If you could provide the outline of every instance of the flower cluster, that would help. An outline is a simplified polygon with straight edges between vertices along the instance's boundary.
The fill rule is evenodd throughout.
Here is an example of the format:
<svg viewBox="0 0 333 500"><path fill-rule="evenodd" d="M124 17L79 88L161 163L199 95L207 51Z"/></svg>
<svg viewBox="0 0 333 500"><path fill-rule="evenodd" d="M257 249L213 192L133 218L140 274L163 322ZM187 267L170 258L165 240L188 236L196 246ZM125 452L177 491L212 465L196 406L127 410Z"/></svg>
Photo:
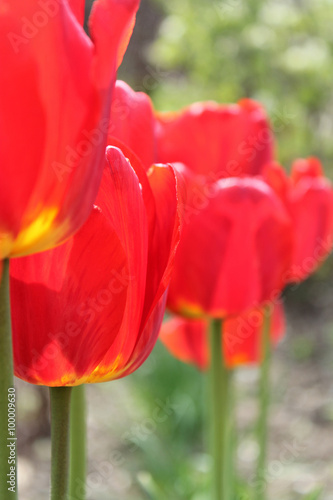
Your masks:
<svg viewBox="0 0 333 500"><path fill-rule="evenodd" d="M136 93L120 81L116 86L112 111L114 144L128 144L145 165L153 161L171 161L184 178L187 192L184 214L184 225L169 289L167 304L170 311L181 317L164 322L160 340L178 357L195 363L201 368L207 364L207 346L202 348L208 318L225 318L224 343L234 339L232 352L225 351L226 364L233 365L242 362L258 362L260 358L260 343L258 339L262 330L260 320L252 324L247 321L254 309L261 315L265 307L274 316L281 316L280 294L286 285L305 280L329 254L333 241L333 194L331 183L324 177L319 160L312 158L295 160L290 177L274 159L274 139L264 109L257 103L246 98L234 105L220 105L210 102L196 103L178 112L170 113L155 113L148 97L141 93ZM237 332L237 325L244 321L249 323L247 341L238 342L242 335ZM283 330L281 321L272 319L272 337L280 338ZM202 350L198 359L197 352L200 345Z"/></svg>
<svg viewBox="0 0 333 500"><path fill-rule="evenodd" d="M140 0L95 0L89 19L89 36L84 29L85 0L2 0L0 8L0 51L2 56L0 122L1 133L0 210L0 357L3 367L0 380L0 398L5 399L13 383L12 344L15 376L33 384L50 386L53 442L52 499L67 499L67 423L70 410L69 387L121 378L135 371L149 355L159 337L173 356L202 370L211 367L215 410L215 459L216 500L221 499L226 424L220 390L221 383L227 402L229 369L248 363L266 363L269 344L275 345L283 336L285 323L281 293L286 286L306 280L331 251L333 240L333 189L316 158L296 159L289 176L276 160L273 134L263 106L248 98L226 105L203 101L173 113L156 112L149 97L116 80L116 73L131 36ZM0 440L6 442L4 407L0 404ZM8 468L9 463L0 448L0 469ZM0 497L8 499L8 492L0 481ZM162 324L166 306L173 316ZM7 284L10 258L10 312ZM69 413L59 403L58 388ZM264 416L266 409L265 394L262 390ZM211 328L211 348L208 341L209 324Z"/></svg>

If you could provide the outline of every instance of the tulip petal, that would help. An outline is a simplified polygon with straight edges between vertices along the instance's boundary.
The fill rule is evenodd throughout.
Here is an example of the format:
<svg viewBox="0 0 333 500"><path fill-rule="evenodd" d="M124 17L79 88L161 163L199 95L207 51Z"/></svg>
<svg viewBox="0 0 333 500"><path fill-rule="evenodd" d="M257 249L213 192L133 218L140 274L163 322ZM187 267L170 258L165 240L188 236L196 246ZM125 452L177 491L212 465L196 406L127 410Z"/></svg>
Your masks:
<svg viewBox="0 0 333 500"><path fill-rule="evenodd" d="M155 228L156 210L155 201L147 176L144 166L139 158L128 146L123 143L118 139L112 136L108 140L109 145L115 147L121 151L125 157L129 162L136 174L139 180L142 190L142 194L146 208L147 212L148 220L148 228Z"/></svg>
<svg viewBox="0 0 333 500"><path fill-rule="evenodd" d="M204 175L212 182L220 178L244 174L254 175L259 174L264 165L273 159L273 139L264 110L258 103L245 98L236 105L219 105L213 102L196 103L179 112L157 114L157 160L163 162L181 162L188 166L193 172Z"/></svg>
<svg viewBox="0 0 333 500"><path fill-rule="evenodd" d="M97 377L102 380L109 380L117 377L122 367L126 366L136 344L139 330L144 302L146 283L148 244L148 237L147 216L140 185L136 174L128 161L120 150L114 147L107 147L107 159L111 169L110 173L112 181L104 193L102 185L97 199L97 203L107 215L115 229L128 257L128 276L127 303L122 323L116 341L106 353L92 377Z"/></svg>
<svg viewBox="0 0 333 500"><path fill-rule="evenodd" d="M320 162L316 157L310 157L306 159L298 159L293 162L291 174L291 179L295 184L306 177L318 178L323 177L323 170Z"/></svg>
<svg viewBox="0 0 333 500"><path fill-rule="evenodd" d="M94 73L96 80L103 89L108 87L116 69L120 65L134 27L136 13L140 4L140 0L96 0L93 5L89 21L89 27L91 35L95 45L95 62Z"/></svg>
<svg viewBox="0 0 333 500"><path fill-rule="evenodd" d="M84 22L85 8L85 0L68 0L68 2L70 6L72 11L80 25L81 26L83 26Z"/></svg>
<svg viewBox="0 0 333 500"><path fill-rule="evenodd" d="M151 352L157 340L164 315L167 296L167 290L158 301L154 308L147 319L131 356L131 362L126 367L124 371L117 376L117 378L129 375L142 365L142 364L147 358Z"/></svg>
<svg viewBox="0 0 333 500"><path fill-rule="evenodd" d="M155 162L156 153L154 132L155 122L151 101L147 95L141 92L135 92L124 82L117 80L113 96L111 111L111 128L108 133L122 142L138 156L143 164L146 170ZM112 139L108 141L112 145Z"/></svg>
<svg viewBox="0 0 333 500"><path fill-rule="evenodd" d="M14 246L11 255L21 255L27 251L26 242L36 251L51 245L63 236L67 236L78 222L82 224L91 209L93 199L96 194L102 171L97 168L95 174L91 176L91 163L84 158L79 174L74 172L80 155L76 150L79 139L88 139L83 135L78 137L80 131L88 131L98 123L97 118L100 107L98 96L91 84L89 77L81 78L89 73L92 59L92 43L74 18L66 2L54 2L52 9L45 12L38 2L20 0L16 2L4 2L0 15L0 46L5 70L0 73L0 85L2 100L0 130L2 139L1 148L0 201L0 225L5 247ZM26 230L32 226L36 220L46 220L48 224L42 224L42 234L25 237L19 245L15 245L15 239L22 228ZM80 205L67 205L68 200L67 193L69 179L73 188L72 198L80 197ZM67 215L60 215L59 206L63 201ZM52 232L53 227L62 226L56 235ZM85 189L86 200L82 199L82 189ZM58 167L65 171L63 175L59 175ZM64 115L71 118L64 121ZM92 160L89 154L87 160Z"/></svg>
<svg viewBox="0 0 333 500"><path fill-rule="evenodd" d="M110 110L111 89L114 79L118 55L124 40L128 38L139 0L96 0L92 13L91 26L95 44L87 36L78 20L82 18L83 2L73 0L69 3L49 0L15 1L3 0L0 14L0 49L3 60L3 70L0 76L0 87L2 98L0 126L1 139L0 206L0 257L19 256L49 248L64 241L80 227L89 215L101 180Z"/></svg>
<svg viewBox="0 0 333 500"><path fill-rule="evenodd" d="M286 171L282 167L281 165L276 162L271 163L266 165L263 170L262 175L265 181L288 207L289 201L288 199L291 186L291 182L287 175Z"/></svg>
<svg viewBox="0 0 333 500"><path fill-rule="evenodd" d="M176 251L179 243L182 224L182 207L184 202L185 192L185 187L181 178L170 165L155 165L148 171L148 178L155 199L156 213L155 225L150 235L145 304L143 316L143 323L167 288L170 281L171 273L173 268Z"/></svg>

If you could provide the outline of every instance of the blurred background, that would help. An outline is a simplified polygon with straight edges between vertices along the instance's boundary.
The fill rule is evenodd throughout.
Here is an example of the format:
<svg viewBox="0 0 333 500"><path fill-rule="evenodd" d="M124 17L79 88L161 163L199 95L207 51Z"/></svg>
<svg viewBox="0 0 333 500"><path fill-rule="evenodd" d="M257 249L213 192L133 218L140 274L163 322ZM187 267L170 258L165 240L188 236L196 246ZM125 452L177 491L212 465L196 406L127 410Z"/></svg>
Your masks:
<svg viewBox="0 0 333 500"><path fill-rule="evenodd" d="M197 100L216 100L220 102L234 102L245 96L259 100L266 108L275 133L277 158L288 170L294 158L315 155L321 159L328 177L333 178L333 0L327 0L155 0L141 0L136 27L118 76L137 90L148 93L159 110L177 109ZM207 500L209 458L206 453L207 438L203 425L207 407L206 376L172 358L158 343L150 358L136 373L123 380L88 387L89 471L87 482L87 498L95 500ZM333 261L330 257L316 274L299 286L286 290L287 335L274 354L271 397L270 444L266 486L269 500L333 500ZM19 479L22 500L47 499L50 450L47 391L18 381ZM257 451L254 434L257 411L256 398L258 372L254 366L238 369L234 376L238 438L237 465L241 479L236 500L254 500L251 489Z"/></svg>

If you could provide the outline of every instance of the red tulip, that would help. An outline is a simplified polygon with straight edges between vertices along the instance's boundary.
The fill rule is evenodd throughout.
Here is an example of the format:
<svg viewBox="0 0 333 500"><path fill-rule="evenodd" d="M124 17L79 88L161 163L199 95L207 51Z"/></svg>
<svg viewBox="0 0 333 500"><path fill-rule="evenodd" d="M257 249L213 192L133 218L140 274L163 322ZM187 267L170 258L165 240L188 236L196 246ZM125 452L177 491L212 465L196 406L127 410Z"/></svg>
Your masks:
<svg viewBox="0 0 333 500"><path fill-rule="evenodd" d="M180 232L180 209L181 191L173 169L169 166L153 166L147 175L137 163L134 170L119 149L108 147L107 154L109 165L105 167L100 189L92 214L75 236L62 245L50 251L11 261L11 290L15 375L32 383L53 386L62 386L104 381L121 377L132 372L145 360L155 343L165 308L166 292Z"/></svg>
<svg viewBox="0 0 333 500"><path fill-rule="evenodd" d="M139 0L96 0L90 18L90 39L83 30L84 0L61 1L57 0L3 0L0 5L0 50L2 58L2 70L0 76L1 105L0 110L1 137L0 206L0 259L37 252L61 243L76 231L88 217L97 194L102 174L109 121L110 100L117 67L120 62L131 33Z"/></svg>
<svg viewBox="0 0 333 500"><path fill-rule="evenodd" d="M234 368L241 365L250 364L259 364L262 360L262 337L264 318L264 313L262 309L254 309L236 317L231 317L222 322L223 328L222 336L223 342L223 355L225 364L229 368ZM201 370L205 370L209 367L210 358L208 332L209 328L208 319L185 319L177 316L163 322L159 338L172 355L184 362L196 365ZM270 331L271 342L275 346L284 335L285 323L282 305L278 302L272 312Z"/></svg>
<svg viewBox="0 0 333 500"><path fill-rule="evenodd" d="M292 247L291 221L285 206L276 194L262 179L254 177L221 179L211 186L209 196L202 205L192 212L190 218L186 217L168 294L168 307L175 313L190 317L209 316L217 318L240 314L248 309L259 306L265 302L274 302L287 282L286 276L290 266ZM200 183L197 175L196 182L202 192L206 186ZM193 194L193 179L190 185Z"/></svg>
<svg viewBox="0 0 333 500"><path fill-rule="evenodd" d="M263 108L257 103L249 99L242 99L238 104L226 105L219 105L213 102L196 103L178 112L164 113L157 113L157 161L182 162L194 173L204 175L209 181L214 181L220 178L237 176L243 174L255 175L260 173L264 165L273 159L273 137Z"/></svg>
<svg viewBox="0 0 333 500"><path fill-rule="evenodd" d="M270 164L265 168L264 175L267 181L281 198L287 207L289 211L293 227L293 248L291 266L289 273L289 281L298 282L307 278L324 260L331 251L333 242L333 191L331 182L323 176L323 172L320 162L315 158L297 159L293 165L290 178L288 178L281 167L277 164Z"/></svg>

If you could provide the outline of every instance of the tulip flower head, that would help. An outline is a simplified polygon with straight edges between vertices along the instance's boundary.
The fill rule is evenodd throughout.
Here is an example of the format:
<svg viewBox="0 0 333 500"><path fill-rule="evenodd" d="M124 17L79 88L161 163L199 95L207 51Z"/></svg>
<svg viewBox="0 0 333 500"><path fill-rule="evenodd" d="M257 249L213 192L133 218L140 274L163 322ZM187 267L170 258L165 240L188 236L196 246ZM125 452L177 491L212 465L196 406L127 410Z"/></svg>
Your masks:
<svg viewBox="0 0 333 500"><path fill-rule="evenodd" d="M214 194L202 208L191 215L190 220L186 219L186 212L182 239L177 253L175 267L169 289L168 304L171 311L190 317L208 316L219 318L240 314L244 311L270 301L277 296L286 284L286 274L289 269L292 249L291 222L285 207L273 190L261 179L254 177L222 179L213 184Z"/></svg>
<svg viewBox="0 0 333 500"><path fill-rule="evenodd" d="M82 228L63 245L45 252L11 261L11 293L15 374L31 383L53 386L68 386L109 380L129 374L141 365L154 346L164 313L167 290L176 248L179 241L181 221L180 212L182 194L178 179L171 166L152 166L147 175L138 162L134 169L119 149L110 147L107 151L108 163L105 167L99 193L92 213Z"/></svg>
<svg viewBox="0 0 333 500"><path fill-rule="evenodd" d="M263 176L284 202L289 212L293 228L293 242L292 260L289 275L289 282L300 282L307 278L325 259L331 251L333 244L333 191L331 183L323 174L322 166L316 158L298 159L293 163L290 178L288 178L283 169L276 163L266 165Z"/></svg>
<svg viewBox="0 0 333 500"><path fill-rule="evenodd" d="M157 159L161 161L178 162L185 164L194 174L205 176L207 181L215 181L222 178L239 176L243 174L254 175L259 174L265 164L273 159L273 136L264 109L256 102L249 99L242 99L237 104L221 105L214 102L195 103L178 112L156 113Z"/></svg>
<svg viewBox="0 0 333 500"><path fill-rule="evenodd" d="M0 17L0 50L2 57L2 70L0 76L1 105L0 110L1 143L0 200L0 259L28 254L50 248L66 240L83 224L90 212L97 194L103 171L111 95L117 67L120 63L131 33L139 0L98 0L94 3L89 22L91 38L83 30L84 1L29 0L1 1Z"/></svg>
<svg viewBox="0 0 333 500"><path fill-rule="evenodd" d="M221 355L227 368L232 369L244 365L260 364L263 358L262 347L262 339L265 313L263 309L253 309L239 316L227 318L223 323L222 340L222 350ZM159 338L170 353L177 359L186 363L193 364L200 370L208 370L210 363L209 334L209 321L205 319L191 319L175 316L162 324ZM278 303L271 309L270 326L270 337L273 347L283 338L285 327L285 322L282 304Z"/></svg>

